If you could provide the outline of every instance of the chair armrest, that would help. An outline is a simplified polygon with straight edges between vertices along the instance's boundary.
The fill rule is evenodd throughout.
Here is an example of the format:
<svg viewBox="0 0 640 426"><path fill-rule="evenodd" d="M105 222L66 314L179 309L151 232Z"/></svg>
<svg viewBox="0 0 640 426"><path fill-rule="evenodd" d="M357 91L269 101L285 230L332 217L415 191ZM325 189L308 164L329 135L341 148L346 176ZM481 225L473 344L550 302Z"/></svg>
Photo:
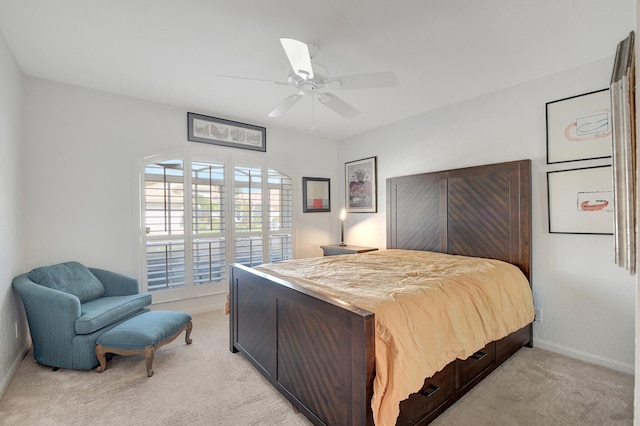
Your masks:
<svg viewBox="0 0 640 426"><path fill-rule="evenodd" d="M60 349L59 357L66 357L67 348L75 334L75 322L81 315L80 301L76 296L37 284L30 280L25 273L13 279L13 286L23 301L33 343L36 350L43 348L52 352L56 352Z"/></svg>
<svg viewBox="0 0 640 426"><path fill-rule="evenodd" d="M137 278L114 272L96 268L88 268L102 283L105 288L105 297L130 295L139 294L139 286Z"/></svg>

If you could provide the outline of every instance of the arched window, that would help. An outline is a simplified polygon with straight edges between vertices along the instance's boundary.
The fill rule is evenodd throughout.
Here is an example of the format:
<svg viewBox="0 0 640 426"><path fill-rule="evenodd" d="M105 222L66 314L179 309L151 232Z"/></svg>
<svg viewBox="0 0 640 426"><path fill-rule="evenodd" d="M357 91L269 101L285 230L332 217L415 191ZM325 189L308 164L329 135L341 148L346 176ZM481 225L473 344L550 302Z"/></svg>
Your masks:
<svg viewBox="0 0 640 426"><path fill-rule="evenodd" d="M235 262L250 266L289 259L293 256L292 191L292 179L285 174L265 167L229 166L228 161L215 161L185 158L153 159L145 161L142 194L142 241L144 256L144 285L149 292L166 291L193 296L210 293L210 287L221 282L226 285L228 265Z"/></svg>

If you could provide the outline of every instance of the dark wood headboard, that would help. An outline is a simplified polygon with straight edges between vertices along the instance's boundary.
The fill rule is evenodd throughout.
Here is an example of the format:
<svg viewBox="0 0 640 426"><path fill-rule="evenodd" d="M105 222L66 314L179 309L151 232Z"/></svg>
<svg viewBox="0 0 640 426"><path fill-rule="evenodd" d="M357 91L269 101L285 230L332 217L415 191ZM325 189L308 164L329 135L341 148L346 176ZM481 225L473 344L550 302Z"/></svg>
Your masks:
<svg viewBox="0 0 640 426"><path fill-rule="evenodd" d="M499 259L519 266L527 278L530 279L531 263L531 160L516 161L391 178L387 179L387 248L424 250L479 257Z"/></svg>

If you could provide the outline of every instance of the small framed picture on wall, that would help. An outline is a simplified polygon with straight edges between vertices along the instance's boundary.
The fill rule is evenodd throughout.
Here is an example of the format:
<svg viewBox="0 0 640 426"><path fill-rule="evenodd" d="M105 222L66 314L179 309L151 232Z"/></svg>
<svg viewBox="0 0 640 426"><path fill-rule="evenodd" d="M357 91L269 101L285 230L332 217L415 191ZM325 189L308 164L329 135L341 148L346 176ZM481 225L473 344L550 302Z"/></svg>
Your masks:
<svg viewBox="0 0 640 426"><path fill-rule="evenodd" d="M350 213L373 213L377 212L377 178L376 157L371 157L363 159L345 163L345 175L346 211Z"/></svg>
<svg viewBox="0 0 640 426"><path fill-rule="evenodd" d="M326 178L303 177L303 213L318 212L331 212L330 187L330 179Z"/></svg>
<svg viewBox="0 0 640 426"><path fill-rule="evenodd" d="M614 217L613 219L614 207L611 166L598 166L594 167L547 172L549 221L549 233L584 234L613 234Z"/></svg>
<svg viewBox="0 0 640 426"><path fill-rule="evenodd" d="M612 157L612 136L611 105L609 89L604 89L598 91L546 103L547 158L547 164Z"/></svg>

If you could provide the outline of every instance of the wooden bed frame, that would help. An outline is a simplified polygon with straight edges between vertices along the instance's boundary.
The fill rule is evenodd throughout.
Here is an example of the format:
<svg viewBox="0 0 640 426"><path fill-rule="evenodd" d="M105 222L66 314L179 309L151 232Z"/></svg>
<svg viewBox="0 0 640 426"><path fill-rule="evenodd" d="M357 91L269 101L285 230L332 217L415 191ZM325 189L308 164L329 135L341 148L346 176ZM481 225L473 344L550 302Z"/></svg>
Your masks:
<svg viewBox="0 0 640 426"><path fill-rule="evenodd" d="M373 425L371 404L375 371L374 346L374 313L367 311L235 263L230 269L230 351L242 353L297 408L316 425ZM530 280L531 194L530 160L503 163L387 179L387 248L426 250L503 260L518 266ZM522 346L532 346L532 324L496 342L492 342L466 360L456 360L430 378L426 378L423 388L400 403L399 425L423 425L429 423Z"/></svg>

